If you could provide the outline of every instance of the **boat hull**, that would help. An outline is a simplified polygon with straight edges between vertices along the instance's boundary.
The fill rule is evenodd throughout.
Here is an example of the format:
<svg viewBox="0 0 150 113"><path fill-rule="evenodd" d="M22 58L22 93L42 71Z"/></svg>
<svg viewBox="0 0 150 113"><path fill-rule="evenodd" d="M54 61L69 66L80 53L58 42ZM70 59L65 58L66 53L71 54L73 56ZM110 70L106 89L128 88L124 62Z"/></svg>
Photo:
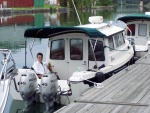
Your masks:
<svg viewBox="0 0 150 113"><path fill-rule="evenodd" d="M0 96L1 98L0 98L0 113L3 113L5 109L8 98L8 95L9 95L9 83L10 83L10 80L9 79L5 80L5 82L4 81L1 81L1 85L0 85ZM3 90L3 85L4 85L4 90ZM5 84L5 85L4 84Z"/></svg>

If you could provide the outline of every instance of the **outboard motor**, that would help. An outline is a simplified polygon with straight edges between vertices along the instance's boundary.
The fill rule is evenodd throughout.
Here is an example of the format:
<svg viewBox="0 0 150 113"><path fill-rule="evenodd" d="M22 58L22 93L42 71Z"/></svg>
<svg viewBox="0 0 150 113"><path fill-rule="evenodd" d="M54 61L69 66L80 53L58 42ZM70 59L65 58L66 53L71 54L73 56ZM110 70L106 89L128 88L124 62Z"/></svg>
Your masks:
<svg viewBox="0 0 150 113"><path fill-rule="evenodd" d="M43 99L46 105L46 109L45 113L48 113L53 111L53 107L54 101L55 103L57 99L57 95L58 83L56 75L52 74L46 74L48 75L43 75L43 77L41 79L41 84L40 91Z"/></svg>
<svg viewBox="0 0 150 113"><path fill-rule="evenodd" d="M24 111L28 111L31 107L31 105L33 101L34 100L36 99L35 95L36 97L37 88L38 90L37 76L33 70L29 69L21 69L19 73L21 76L20 75L20 80L18 84L19 84L19 90L20 94L23 99L25 103L25 106Z"/></svg>

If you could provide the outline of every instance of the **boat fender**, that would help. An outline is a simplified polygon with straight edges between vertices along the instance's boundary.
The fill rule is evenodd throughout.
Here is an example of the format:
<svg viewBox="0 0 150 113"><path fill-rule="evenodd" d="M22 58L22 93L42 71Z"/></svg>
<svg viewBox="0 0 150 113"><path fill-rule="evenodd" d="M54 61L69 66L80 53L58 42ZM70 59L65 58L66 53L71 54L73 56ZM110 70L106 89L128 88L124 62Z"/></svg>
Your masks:
<svg viewBox="0 0 150 113"><path fill-rule="evenodd" d="M105 80L105 75L101 72L97 72L95 75L96 81L97 83L101 83L102 82Z"/></svg>

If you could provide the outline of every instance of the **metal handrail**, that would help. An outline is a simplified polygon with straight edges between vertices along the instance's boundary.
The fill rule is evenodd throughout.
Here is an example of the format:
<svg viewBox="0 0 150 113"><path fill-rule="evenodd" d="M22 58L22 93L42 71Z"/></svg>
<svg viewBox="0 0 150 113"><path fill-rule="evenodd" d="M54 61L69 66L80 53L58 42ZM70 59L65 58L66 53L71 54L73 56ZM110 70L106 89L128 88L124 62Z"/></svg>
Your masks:
<svg viewBox="0 0 150 113"><path fill-rule="evenodd" d="M89 40L91 47L94 57L96 67L97 67L97 63L96 58L94 51L95 48L93 46L91 39Z"/></svg>
<svg viewBox="0 0 150 113"><path fill-rule="evenodd" d="M125 24L127 29L128 31L129 29L130 35L131 36L132 36L132 32L129 27Z"/></svg>

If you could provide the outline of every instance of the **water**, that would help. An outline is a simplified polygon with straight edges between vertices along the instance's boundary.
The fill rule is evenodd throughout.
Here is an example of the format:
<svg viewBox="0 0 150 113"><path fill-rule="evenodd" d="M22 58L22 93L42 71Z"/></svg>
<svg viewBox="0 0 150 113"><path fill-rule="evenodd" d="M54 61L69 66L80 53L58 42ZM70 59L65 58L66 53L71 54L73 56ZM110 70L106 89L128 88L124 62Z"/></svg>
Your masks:
<svg viewBox="0 0 150 113"><path fill-rule="evenodd" d="M75 13L75 12L70 11L72 12L62 13L55 13L51 14L49 13L41 14L21 15L13 15L1 16L0 23L0 48L10 49L12 50L12 54L18 68L22 68L24 66L25 40L24 35L24 31L28 28L38 27L49 26L75 26L79 25L79 22ZM104 17L104 22L112 21L110 20L115 21L118 17L126 15L132 13L143 13L147 11L148 11L148 9L136 6L119 6L115 8L108 10L91 10L79 11L79 13L81 20L82 24L90 23L88 21L88 17L91 16L95 16L100 15ZM27 43L27 67L31 67L33 63L36 58L36 53L41 51L44 55L44 59L46 54L48 41L46 40L48 39L36 39L35 42L33 49L32 49L34 57L34 61L29 51L29 46L31 46L33 40L29 39ZM6 109L5 113L21 113L22 108L23 110L24 105L22 101L14 101L11 103L11 107ZM38 113L42 113L45 109L45 108L44 104L37 104L33 106L33 111L31 112ZM10 99L9 97L8 102L9 104Z"/></svg>

